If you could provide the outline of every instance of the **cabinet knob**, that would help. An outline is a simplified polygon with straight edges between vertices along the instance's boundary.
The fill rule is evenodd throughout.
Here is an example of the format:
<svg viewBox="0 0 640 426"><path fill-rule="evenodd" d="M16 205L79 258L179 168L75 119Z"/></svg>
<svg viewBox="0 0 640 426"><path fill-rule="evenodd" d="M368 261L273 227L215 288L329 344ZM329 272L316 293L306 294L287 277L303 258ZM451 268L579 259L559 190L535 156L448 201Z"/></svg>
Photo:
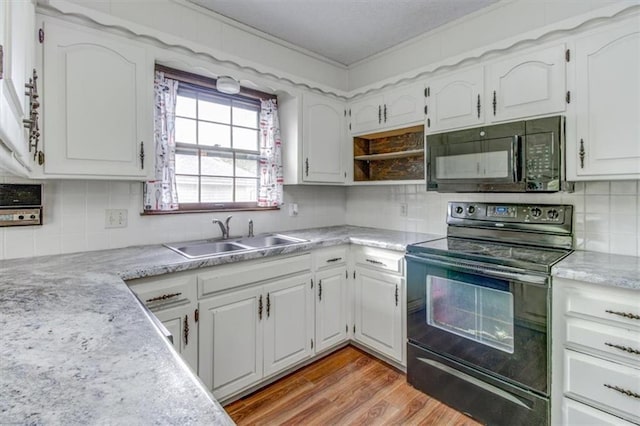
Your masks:
<svg viewBox="0 0 640 426"><path fill-rule="evenodd" d="M493 108L493 112L494 116L496 115L497 107L497 97L495 89L493 92L493 103L492 101Z"/></svg>
<svg viewBox="0 0 640 426"><path fill-rule="evenodd" d="M140 143L140 151L139 156L141 165L141 169L144 169L144 158L145 160L144 144L142 140Z"/></svg>
<svg viewBox="0 0 640 426"><path fill-rule="evenodd" d="M477 118L480 118L481 110L481 98L479 93L477 96Z"/></svg>
<svg viewBox="0 0 640 426"><path fill-rule="evenodd" d="M382 109L380 104L378 107L378 123L380 124L382 121Z"/></svg>
<svg viewBox="0 0 640 426"><path fill-rule="evenodd" d="M580 140L579 156L580 162L580 167L583 168L584 168L585 151L584 146L584 142L582 138Z"/></svg>

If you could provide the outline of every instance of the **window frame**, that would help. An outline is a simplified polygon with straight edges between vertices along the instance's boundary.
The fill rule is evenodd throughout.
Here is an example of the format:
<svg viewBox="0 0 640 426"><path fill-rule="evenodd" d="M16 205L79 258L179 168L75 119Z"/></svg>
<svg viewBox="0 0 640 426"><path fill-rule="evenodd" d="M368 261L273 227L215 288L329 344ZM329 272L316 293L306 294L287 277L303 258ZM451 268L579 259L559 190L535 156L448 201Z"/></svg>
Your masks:
<svg viewBox="0 0 640 426"><path fill-rule="evenodd" d="M260 111L259 102L264 99L278 99L275 95L241 87L240 93L233 95L221 93L216 90L216 79L202 76L156 64L155 71L163 72L166 77L179 81L179 91L180 84L185 85L192 90L204 93L213 93L217 97L224 98L241 103L258 104L258 121ZM279 207L270 206L266 207L259 207L257 201L223 202L203 202L179 203L178 210L159 212L152 212L151 214L158 214L234 211L258 211L279 210ZM228 148L216 148L211 150L213 151L233 153L234 163L236 154L245 154L256 155L256 151ZM202 150L207 151L207 147L196 144L186 144L179 146L176 141L176 152L179 148L197 150L199 163ZM236 172L234 166L233 176L228 176L234 179L233 190L235 199L235 186ZM183 176L197 176L200 180L202 176L201 166L199 165L198 175L179 175ZM259 170L258 168L257 181L259 189ZM259 157L259 140L257 153ZM199 183L199 192L202 185ZM233 129L234 125L228 124ZM200 121L196 118L196 124ZM202 122L209 122L207 119Z"/></svg>

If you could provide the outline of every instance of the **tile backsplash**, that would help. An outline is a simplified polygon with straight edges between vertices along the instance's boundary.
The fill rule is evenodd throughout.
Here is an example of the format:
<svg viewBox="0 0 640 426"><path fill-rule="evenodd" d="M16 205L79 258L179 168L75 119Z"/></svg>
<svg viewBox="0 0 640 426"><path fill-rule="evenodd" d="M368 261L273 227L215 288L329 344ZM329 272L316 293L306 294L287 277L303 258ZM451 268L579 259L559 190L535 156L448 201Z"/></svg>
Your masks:
<svg viewBox="0 0 640 426"><path fill-rule="evenodd" d="M231 235L246 234L248 219L254 219L256 233L281 231L301 228L347 224L399 230L446 234L446 202L455 200L468 201L546 203L570 204L574 206L575 248L579 249L640 256L640 186L638 181L576 183L576 192L551 194L443 194L426 192L423 185L359 186L349 187L301 186L285 186L285 206L278 211L260 212L235 212L231 221ZM212 218L226 218L226 213L186 214L140 216L142 193L141 184L115 181L44 181L44 224L40 226L0 228L0 259L76 252L139 245L219 237L221 231L211 223ZM129 212L127 228L105 228L105 209L125 209ZM291 202L299 205L299 215L290 217L288 206ZM0 177L0 182L24 183L14 178ZM407 206L406 215L402 215L402 204Z"/></svg>
<svg viewBox="0 0 640 426"><path fill-rule="evenodd" d="M446 234L446 210L448 201L520 202L525 203L558 203L574 205L574 228L575 240L574 245L576 249L637 256L640 255L640 186L638 181L608 181L606 182L578 182L573 193L538 194L445 194L426 192L423 185L373 186L350 187L347 191L346 223L352 225L378 227L390 229L441 234ZM405 217L401 213L403 203L407 208Z"/></svg>

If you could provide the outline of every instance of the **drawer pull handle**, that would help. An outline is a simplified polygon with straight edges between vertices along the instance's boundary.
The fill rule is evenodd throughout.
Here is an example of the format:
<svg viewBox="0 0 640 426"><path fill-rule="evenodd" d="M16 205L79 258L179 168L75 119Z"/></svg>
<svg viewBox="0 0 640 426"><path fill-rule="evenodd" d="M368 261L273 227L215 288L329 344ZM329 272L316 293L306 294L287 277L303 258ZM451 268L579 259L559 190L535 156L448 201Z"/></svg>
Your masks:
<svg viewBox="0 0 640 426"><path fill-rule="evenodd" d="M146 300L147 303L153 302L166 300L171 298L176 297L182 294L181 292L177 292L179 293L167 294L166 294L152 298Z"/></svg>
<svg viewBox="0 0 640 426"><path fill-rule="evenodd" d="M327 258L326 263L330 263L335 262L342 260L342 257L338 257L334 258L328 259Z"/></svg>
<svg viewBox="0 0 640 426"><path fill-rule="evenodd" d="M611 389L628 396L635 398L640 399L640 394L621 388L617 386L613 386L608 384L604 384L604 387Z"/></svg>
<svg viewBox="0 0 640 426"><path fill-rule="evenodd" d="M631 347L624 346L605 342L605 345L614 348L637 355L640 355L640 350L635 349Z"/></svg>
<svg viewBox="0 0 640 426"><path fill-rule="evenodd" d="M631 313L614 311L610 310L605 310L605 312L611 314L624 317L625 318L633 319L636 320L640 320L640 315L635 314Z"/></svg>
<svg viewBox="0 0 640 426"><path fill-rule="evenodd" d="M366 262L368 262L375 265L379 265L385 267L387 267L387 265L380 261L369 259L367 257Z"/></svg>

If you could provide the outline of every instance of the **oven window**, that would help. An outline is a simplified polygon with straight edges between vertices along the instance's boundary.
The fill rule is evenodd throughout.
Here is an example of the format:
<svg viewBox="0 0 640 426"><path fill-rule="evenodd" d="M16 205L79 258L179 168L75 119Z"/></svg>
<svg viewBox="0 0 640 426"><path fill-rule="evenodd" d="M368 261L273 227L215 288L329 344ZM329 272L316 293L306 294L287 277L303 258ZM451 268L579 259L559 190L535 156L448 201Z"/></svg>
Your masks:
<svg viewBox="0 0 640 426"><path fill-rule="evenodd" d="M508 353L514 353L514 317L513 296L510 292L468 284L463 282L435 276L427 275L426 288L427 324Z"/></svg>

